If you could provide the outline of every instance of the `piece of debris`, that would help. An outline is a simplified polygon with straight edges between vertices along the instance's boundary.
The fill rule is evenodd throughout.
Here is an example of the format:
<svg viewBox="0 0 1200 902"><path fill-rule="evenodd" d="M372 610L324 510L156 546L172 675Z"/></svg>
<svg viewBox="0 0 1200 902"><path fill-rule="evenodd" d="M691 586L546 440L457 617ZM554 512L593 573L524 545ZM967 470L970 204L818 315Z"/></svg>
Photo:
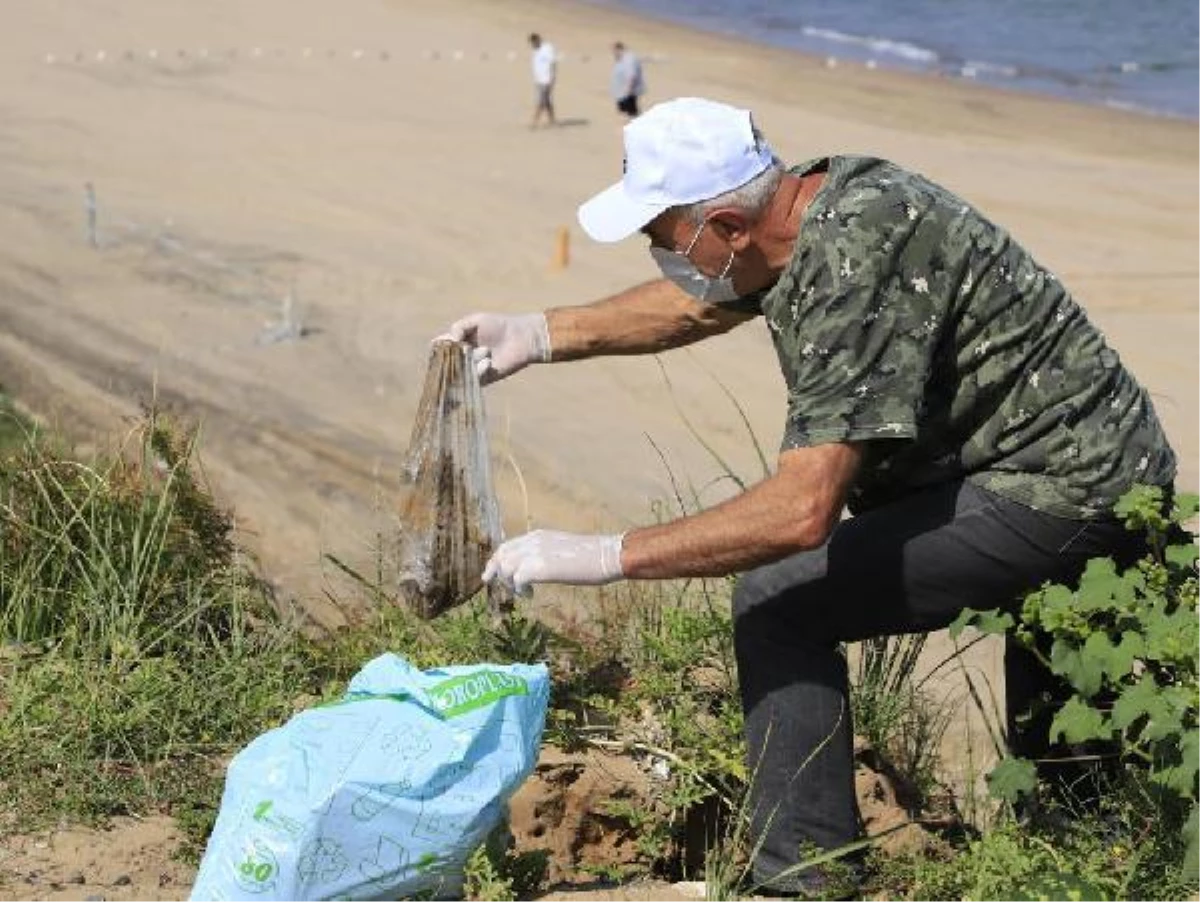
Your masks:
<svg viewBox="0 0 1200 902"><path fill-rule="evenodd" d="M467 345L447 340L434 342L402 475L407 492L400 509L400 593L421 617L432 618L468 600L482 589L482 572L492 552L502 539L500 515L491 477L482 389ZM495 607L508 607L512 601L489 593Z"/></svg>

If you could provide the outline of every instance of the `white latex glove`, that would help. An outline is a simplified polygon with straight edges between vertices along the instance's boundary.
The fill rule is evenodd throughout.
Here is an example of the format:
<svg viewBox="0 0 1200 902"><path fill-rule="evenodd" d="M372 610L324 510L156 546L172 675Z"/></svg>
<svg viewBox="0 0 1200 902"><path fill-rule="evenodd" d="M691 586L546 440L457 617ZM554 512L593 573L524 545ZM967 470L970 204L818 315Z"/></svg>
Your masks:
<svg viewBox="0 0 1200 902"><path fill-rule="evenodd" d="M512 315L485 313L473 313L453 323L447 333L434 339L450 339L471 345L476 370L483 384L494 382L514 373L532 363L548 362L550 358L550 345L547 322L543 313Z"/></svg>
<svg viewBox="0 0 1200 902"><path fill-rule="evenodd" d="M483 574L484 581L497 581L512 588L518 595L529 595L534 583L548 582L578 585L601 585L623 578L621 559L623 535L587 535L548 530L537 530L506 541L497 548L488 562Z"/></svg>

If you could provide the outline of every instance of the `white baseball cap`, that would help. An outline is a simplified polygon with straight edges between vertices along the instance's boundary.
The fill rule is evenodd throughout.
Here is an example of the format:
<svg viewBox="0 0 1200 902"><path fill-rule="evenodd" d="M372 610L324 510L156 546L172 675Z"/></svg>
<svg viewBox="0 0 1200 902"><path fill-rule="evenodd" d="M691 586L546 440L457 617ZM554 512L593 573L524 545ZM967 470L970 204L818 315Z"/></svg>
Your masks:
<svg viewBox="0 0 1200 902"><path fill-rule="evenodd" d="M755 138L750 111L704 99L687 97L659 103L624 127L625 162L623 179L579 206L577 220L590 237L601 242L616 242L633 234L670 207L711 199L745 184L771 166L775 156L764 140Z"/></svg>

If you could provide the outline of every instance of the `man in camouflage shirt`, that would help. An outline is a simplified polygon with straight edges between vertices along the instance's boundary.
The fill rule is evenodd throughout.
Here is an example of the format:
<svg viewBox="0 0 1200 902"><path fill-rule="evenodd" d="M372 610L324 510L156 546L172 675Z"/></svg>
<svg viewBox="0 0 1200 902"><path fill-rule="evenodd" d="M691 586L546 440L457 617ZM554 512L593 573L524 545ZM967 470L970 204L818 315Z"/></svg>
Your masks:
<svg viewBox="0 0 1200 902"><path fill-rule="evenodd" d="M523 592L538 581L574 584L742 573L733 598L736 648L753 784L754 878L779 891L813 889L810 873L789 873L805 843L832 850L858 838L847 671L839 643L946 627L965 607L1017 609L1022 594L1046 581L1073 581L1090 557L1109 555L1129 562L1141 549L1110 513L1116 499L1137 482L1170 488L1176 463L1149 399L1062 285L1005 232L951 192L890 162L865 157L828 157L785 171L744 111L692 97L658 105L625 128L625 177L580 208L580 224L600 242L644 234L665 277L589 305L518 316L475 313L451 325L450 336L474 345L479 375L491 382L532 363L661 351L719 334L761 314L770 330L788 391L785 436L775 474L736 497L693 516L611 537L538 530L503 543L484 573ZM1012 648L1005 663L1011 712L1041 688L1046 676Z"/></svg>

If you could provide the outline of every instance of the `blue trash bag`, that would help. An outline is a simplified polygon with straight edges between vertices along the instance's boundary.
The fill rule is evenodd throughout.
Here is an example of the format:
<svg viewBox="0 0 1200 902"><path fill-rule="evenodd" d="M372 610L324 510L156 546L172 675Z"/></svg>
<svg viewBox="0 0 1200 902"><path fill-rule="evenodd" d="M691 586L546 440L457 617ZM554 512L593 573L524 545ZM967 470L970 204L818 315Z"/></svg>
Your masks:
<svg viewBox="0 0 1200 902"><path fill-rule="evenodd" d="M286 724L255 739L230 762L220 811L190 896L191 900L395 899L414 895L450 899L461 895L465 860L505 818L508 801L536 765L547 707L549 680L545 665L503 665L455 666L421 672L396 655L385 654L369 662L351 681L343 698L293 716Z"/></svg>

